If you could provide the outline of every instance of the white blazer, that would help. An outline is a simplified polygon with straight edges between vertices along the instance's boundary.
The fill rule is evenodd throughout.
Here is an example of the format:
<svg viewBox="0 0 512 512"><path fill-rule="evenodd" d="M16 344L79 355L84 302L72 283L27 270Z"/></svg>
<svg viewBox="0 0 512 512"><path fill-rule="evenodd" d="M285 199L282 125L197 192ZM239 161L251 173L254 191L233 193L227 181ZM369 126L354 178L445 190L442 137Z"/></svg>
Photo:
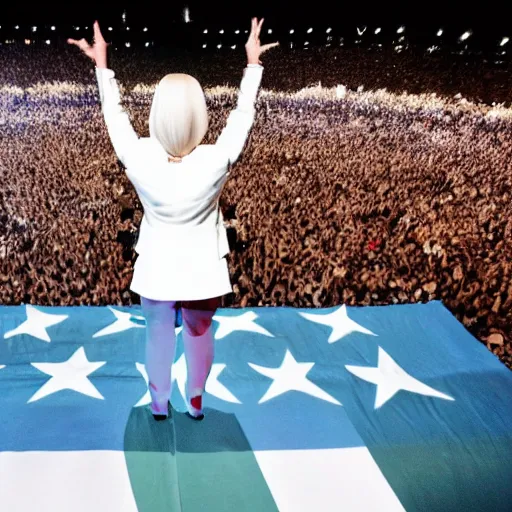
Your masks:
<svg viewBox="0 0 512 512"><path fill-rule="evenodd" d="M236 109L231 112L226 125L215 145L200 145L178 163L169 162L167 153L155 137L139 138L133 129L128 116L121 105L119 88L113 70L96 68L96 73L104 118L114 149L138 195L144 211L137 243L135 249L139 256L136 264L131 289L137 293L156 300L194 300L216 296L218 288L219 294L228 293L225 277L211 276L212 283L216 278L219 283L218 287L199 284L187 285L181 275L192 280L192 268L227 269L225 262L219 267L219 263L229 252L227 235L219 205L219 198L229 173L229 168L238 158L244 146L255 117L254 105L264 69L260 66L248 66L244 71ZM182 272L178 275L176 271L180 266ZM134 280L138 283L134 290Z"/></svg>

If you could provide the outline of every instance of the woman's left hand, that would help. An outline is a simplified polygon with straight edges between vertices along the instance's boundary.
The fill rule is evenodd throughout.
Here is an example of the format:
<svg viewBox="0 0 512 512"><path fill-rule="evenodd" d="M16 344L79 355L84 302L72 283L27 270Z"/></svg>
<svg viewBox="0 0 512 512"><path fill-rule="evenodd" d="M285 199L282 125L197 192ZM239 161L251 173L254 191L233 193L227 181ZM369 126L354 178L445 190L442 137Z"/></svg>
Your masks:
<svg viewBox="0 0 512 512"><path fill-rule="evenodd" d="M97 21L94 22L94 42L92 46L83 38L80 40L68 39L68 43L78 46L84 53L87 56L93 60L98 68L107 68L107 50L108 44L104 39Z"/></svg>

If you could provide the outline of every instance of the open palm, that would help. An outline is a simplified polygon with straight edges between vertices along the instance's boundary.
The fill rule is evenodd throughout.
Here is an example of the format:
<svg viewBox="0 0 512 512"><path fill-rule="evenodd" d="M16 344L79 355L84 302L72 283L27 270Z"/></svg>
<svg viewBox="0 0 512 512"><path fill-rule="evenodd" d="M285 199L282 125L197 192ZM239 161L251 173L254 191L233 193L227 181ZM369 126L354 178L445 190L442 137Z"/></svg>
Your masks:
<svg viewBox="0 0 512 512"><path fill-rule="evenodd" d="M249 64L262 64L260 58L261 54L270 49L278 45L278 42L268 44L261 46L259 37L264 19L262 19L258 22L257 18L253 18L252 21L251 32L249 36L248 40L245 46L247 54Z"/></svg>
<svg viewBox="0 0 512 512"><path fill-rule="evenodd" d="M82 50L84 54L95 62L97 67L107 67L107 51L108 43L105 41L100 29L98 21L94 22L94 41L92 46L83 38L80 40L68 39L68 43L75 45Z"/></svg>

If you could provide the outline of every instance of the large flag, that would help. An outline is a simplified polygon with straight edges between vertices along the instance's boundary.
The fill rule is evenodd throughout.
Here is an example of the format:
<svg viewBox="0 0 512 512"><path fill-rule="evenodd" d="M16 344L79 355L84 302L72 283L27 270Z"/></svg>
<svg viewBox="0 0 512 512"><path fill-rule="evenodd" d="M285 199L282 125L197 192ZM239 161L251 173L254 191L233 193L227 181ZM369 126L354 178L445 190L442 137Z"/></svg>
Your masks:
<svg viewBox="0 0 512 512"><path fill-rule="evenodd" d="M512 373L466 331L439 301L426 304L355 308L344 306L324 309L256 308L219 310L214 318L216 359L207 383L204 422L194 422L184 415L183 393L186 379L186 367L178 328L178 349L173 371L172 413L168 421L155 422L150 412L144 358L145 322L139 307L41 307L28 305L0 307L0 512L137 511L358 511L510 511L512 502Z"/></svg>

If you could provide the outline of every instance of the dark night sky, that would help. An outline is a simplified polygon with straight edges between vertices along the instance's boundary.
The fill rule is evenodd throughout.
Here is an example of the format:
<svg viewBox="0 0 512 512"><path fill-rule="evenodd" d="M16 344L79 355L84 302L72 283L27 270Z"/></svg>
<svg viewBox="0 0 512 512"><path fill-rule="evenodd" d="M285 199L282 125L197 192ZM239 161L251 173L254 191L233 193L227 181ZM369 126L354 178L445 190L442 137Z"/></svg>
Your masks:
<svg viewBox="0 0 512 512"><path fill-rule="evenodd" d="M253 3L249 2L204 1L196 0L171 2L148 0L140 3L115 1L99 1L93 0L84 5L80 2L54 3L13 1L7 11L3 6L0 15L1 22L14 21L18 23L62 23L66 22L81 23L89 22L95 18L109 22L120 18L123 7L127 7L128 22L136 20L162 26L171 21L179 21L184 7L188 4L192 20L198 23L245 22L253 15L265 17L269 23L278 25L302 21L338 23L403 23L434 24L438 23L463 25L468 24L488 27L494 23L506 28L510 19L505 12L505 0L489 0L484 3L467 0L396 1L370 2L362 0L345 1L319 0L309 3L310 7L300 7L309 5L302 1L262 0Z"/></svg>

